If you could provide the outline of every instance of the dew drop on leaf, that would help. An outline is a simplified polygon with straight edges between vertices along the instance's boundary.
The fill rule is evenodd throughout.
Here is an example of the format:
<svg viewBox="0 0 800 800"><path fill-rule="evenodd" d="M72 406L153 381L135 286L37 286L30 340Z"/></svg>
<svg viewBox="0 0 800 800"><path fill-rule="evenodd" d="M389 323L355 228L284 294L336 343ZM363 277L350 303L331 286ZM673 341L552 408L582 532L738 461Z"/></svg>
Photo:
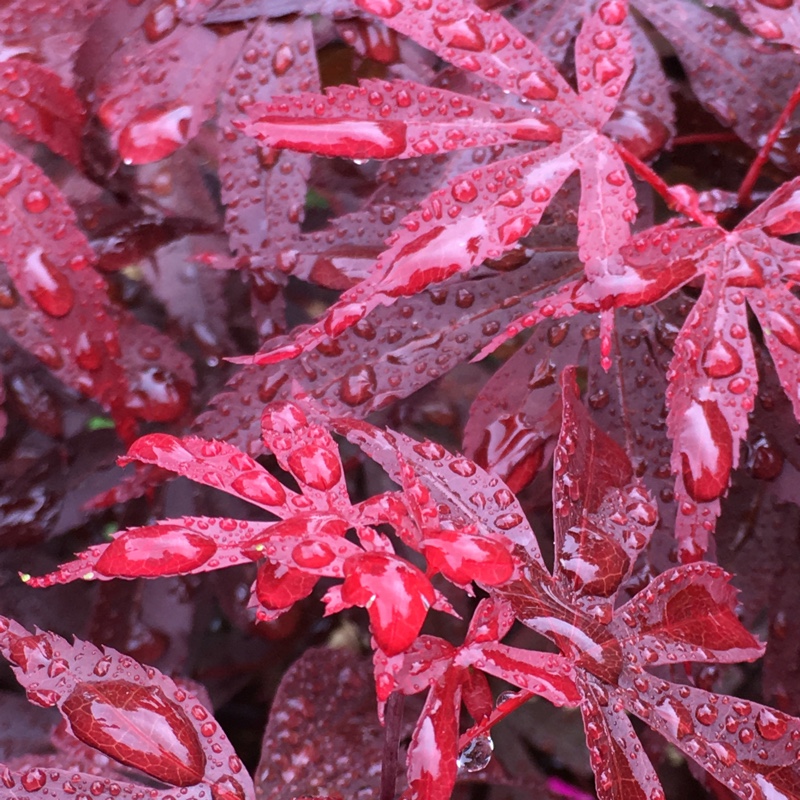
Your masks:
<svg viewBox="0 0 800 800"><path fill-rule="evenodd" d="M26 210L31 213L36 214L42 213L48 209L51 203L50 199L47 194L38 189L32 189L27 193L23 199L23 205Z"/></svg>
<svg viewBox="0 0 800 800"><path fill-rule="evenodd" d="M695 711L695 717L702 725L712 725L717 718L718 713L716 708L708 703L700 704Z"/></svg>
<svg viewBox="0 0 800 800"><path fill-rule="evenodd" d="M143 24L143 30L147 39L152 43L162 40L174 30L178 23L178 18L174 2L162 2L153 8L147 15Z"/></svg>
<svg viewBox="0 0 800 800"><path fill-rule="evenodd" d="M487 47L479 25L472 16L462 19L458 19L434 25L433 30L434 34L444 45L473 52L481 52Z"/></svg>
<svg viewBox="0 0 800 800"><path fill-rule="evenodd" d="M690 496L697 502L708 502L720 496L726 490L733 461L733 444L731 431L722 412L716 403L709 400L703 401L693 400L684 413L683 434L681 438L681 466L684 483Z"/></svg>
<svg viewBox="0 0 800 800"><path fill-rule="evenodd" d="M272 63L272 69L276 76L281 77L290 69L294 62L294 55L291 48L288 44L284 43L277 48L273 56Z"/></svg>
<svg viewBox="0 0 800 800"><path fill-rule="evenodd" d="M407 124L396 120L373 121L344 119L308 118L299 119L265 115L255 120L254 127L259 137L267 141L271 147L291 149L331 157L337 156L354 159L390 158L400 155L406 148Z"/></svg>
<svg viewBox="0 0 800 800"><path fill-rule="evenodd" d="M486 735L482 735L474 738L459 754L457 760L457 765L459 770L470 773L480 771L486 768L491 760L494 747L493 739Z"/></svg>
<svg viewBox="0 0 800 800"><path fill-rule="evenodd" d="M756 727L760 735L765 739L769 741L775 741L784 736L788 728L788 722L785 715L767 708L762 708L758 713L756 720Z"/></svg>
<svg viewBox="0 0 800 800"><path fill-rule="evenodd" d="M191 786L201 781L205 772L206 759L200 740L192 724L181 708L166 697L159 687L153 686L141 686L128 681L116 680L91 683L79 682L62 706L62 712L71 725L72 733L83 742L128 765L139 769L153 777L175 786Z"/></svg>
<svg viewBox="0 0 800 800"><path fill-rule="evenodd" d="M328 544L324 542L314 541L309 540L301 542L294 547L292 553L292 558L298 566L310 569L321 569L331 564L335 558L335 554Z"/></svg>
<svg viewBox="0 0 800 800"><path fill-rule="evenodd" d="M521 73L517 81L518 88L521 94L527 98L533 100L555 100L558 95L558 89L553 83L535 71Z"/></svg>
<svg viewBox="0 0 800 800"><path fill-rule="evenodd" d="M34 301L48 315L57 318L67 315L73 309L75 297L72 287L67 279L56 267L41 248L35 248L28 255L25 261L25 282Z"/></svg>
<svg viewBox="0 0 800 800"><path fill-rule="evenodd" d="M403 7L400 0L356 0L356 5L362 9L368 12L384 18L390 18L397 15L401 11Z"/></svg>
<svg viewBox="0 0 800 800"><path fill-rule="evenodd" d="M321 491L331 490L339 481L342 474L340 461L335 454L317 445L309 444L303 446L291 453L287 461L289 467L296 478L308 486Z"/></svg>
<svg viewBox="0 0 800 800"><path fill-rule="evenodd" d="M24 789L29 792L38 791L42 789L46 785L47 779L45 772L40 769L32 769L23 773L20 780Z"/></svg>
<svg viewBox="0 0 800 800"><path fill-rule="evenodd" d="M127 164L146 164L163 159L185 144L188 139L192 110L188 104L168 107L158 106L145 109L133 118L122 130L119 137L118 149L121 156Z"/></svg>
<svg viewBox="0 0 800 800"><path fill-rule="evenodd" d="M155 528L136 530L120 535L107 546L95 565L95 570L102 575L118 577L153 577L167 575L176 575L191 571L205 564L216 553L216 545L213 540L201 534L189 531L178 525L163 524Z"/></svg>
<svg viewBox="0 0 800 800"><path fill-rule="evenodd" d="M774 335L782 344L800 354L800 328L796 321L777 311L771 311L768 317L770 330Z"/></svg>
<svg viewBox="0 0 800 800"><path fill-rule="evenodd" d="M232 487L235 491L254 502L265 505L272 506L282 505L286 499L286 494L284 488L274 477L257 470L250 470L239 475L232 481Z"/></svg>
<svg viewBox="0 0 800 800"><path fill-rule="evenodd" d="M350 369L342 378L339 385L341 400L347 404L354 407L366 403L374 397L377 386L377 377L373 367L368 365L358 365Z"/></svg>
<svg viewBox="0 0 800 800"><path fill-rule="evenodd" d="M463 179L456 182L452 187L451 192L453 196L458 202L465 203L473 201L477 196L478 192L473 182L467 179Z"/></svg>
<svg viewBox="0 0 800 800"><path fill-rule="evenodd" d="M622 0L607 0L598 7L598 14L603 23L607 25L619 25L627 18L627 4Z"/></svg>
<svg viewBox="0 0 800 800"><path fill-rule="evenodd" d="M777 10L788 10L792 5L794 0L757 0L758 4Z"/></svg>
<svg viewBox="0 0 800 800"><path fill-rule="evenodd" d="M716 335L705 349L702 358L702 368L709 377L716 378L728 377L740 371L742 364L741 358L735 347L722 337Z"/></svg>

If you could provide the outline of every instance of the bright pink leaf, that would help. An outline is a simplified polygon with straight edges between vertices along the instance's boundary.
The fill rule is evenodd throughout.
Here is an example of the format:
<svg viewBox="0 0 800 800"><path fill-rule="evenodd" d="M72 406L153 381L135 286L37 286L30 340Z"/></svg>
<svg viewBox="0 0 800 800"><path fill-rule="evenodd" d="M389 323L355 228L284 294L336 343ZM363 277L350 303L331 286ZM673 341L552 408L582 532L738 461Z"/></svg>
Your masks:
<svg viewBox="0 0 800 800"><path fill-rule="evenodd" d="M342 597L345 603L365 607L368 611L374 635L380 648L389 655L394 655L408 648L416 638L429 609L435 600L434 590L429 581L419 569L399 557L378 553L364 553L348 558L344 565L345 580L342 586Z"/></svg>

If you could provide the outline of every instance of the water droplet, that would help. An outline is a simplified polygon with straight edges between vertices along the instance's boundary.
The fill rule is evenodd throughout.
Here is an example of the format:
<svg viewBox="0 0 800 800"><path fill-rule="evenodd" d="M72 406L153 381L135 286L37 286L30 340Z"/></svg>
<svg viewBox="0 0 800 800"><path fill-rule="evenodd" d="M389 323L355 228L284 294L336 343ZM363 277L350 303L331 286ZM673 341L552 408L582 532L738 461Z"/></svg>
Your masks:
<svg viewBox="0 0 800 800"><path fill-rule="evenodd" d="M684 413L684 426L681 441L681 457L683 479L688 493L696 502L708 502L720 496L727 488L729 476L733 461L733 444L731 431L721 410L715 402L693 400Z"/></svg>
<svg viewBox="0 0 800 800"><path fill-rule="evenodd" d="M291 453L287 462L290 469L297 479L309 487L322 491L330 490L338 483L342 475L341 465L337 455L317 445L307 444Z"/></svg>
<svg viewBox="0 0 800 800"><path fill-rule="evenodd" d="M356 0L356 5L368 12L384 18L390 18L397 15L401 11L403 7L400 0Z"/></svg>
<svg viewBox="0 0 800 800"><path fill-rule="evenodd" d="M342 401L353 407L361 405L374 398L377 385L377 378L374 369L368 365L357 365L349 370L342 378L339 383L340 397Z"/></svg>
<svg viewBox="0 0 800 800"><path fill-rule="evenodd" d="M262 427L264 431L279 434L289 434L297 432L308 425L307 417L298 407L289 402L282 401L269 404L264 410L262 417Z"/></svg>
<svg viewBox="0 0 800 800"><path fill-rule="evenodd" d="M120 133L118 145L119 154L127 164L146 164L163 159L185 144L188 138L192 113L192 107L188 105L154 106L144 110L131 119Z"/></svg>
<svg viewBox="0 0 800 800"><path fill-rule="evenodd" d="M32 769L23 773L20 780L24 789L30 792L41 790L45 785L47 781L47 777L44 771L40 769Z"/></svg>
<svg viewBox="0 0 800 800"><path fill-rule="evenodd" d="M800 328L796 321L777 311L772 311L768 314L769 326L772 333L782 344L800 354Z"/></svg>
<svg viewBox="0 0 800 800"><path fill-rule="evenodd" d="M627 18L627 4L622 0L607 0L603 2L598 9L598 14L603 23L607 25L619 25Z"/></svg>
<svg viewBox="0 0 800 800"><path fill-rule="evenodd" d="M342 119L308 118L299 119L268 115L255 119L255 128L260 138L268 138L270 146L276 148L287 148L302 152L332 157L337 156L353 159L390 158L398 156L406 149L407 125L403 122L395 120L374 121Z"/></svg>
<svg viewBox="0 0 800 800"><path fill-rule="evenodd" d="M497 517L493 523L501 530L507 531L515 527L523 522L523 517L517 513L513 512Z"/></svg>
<svg viewBox="0 0 800 800"><path fill-rule="evenodd" d="M427 441L413 446L413 450L419 455L428 460L435 461L442 459L446 453L445 449L440 444L433 442Z"/></svg>
<svg viewBox="0 0 800 800"><path fill-rule="evenodd" d="M50 316L58 318L65 316L71 311L74 305L74 292L68 280L57 268L41 248L34 248L27 256L25 265L24 282L32 298L41 309Z"/></svg>
<svg viewBox="0 0 800 800"><path fill-rule="evenodd" d="M348 304L334 306L328 313L324 322L324 328L327 335L333 338L335 338L348 329L363 319L367 310L366 306L362 303L346 303Z"/></svg>
<svg viewBox="0 0 800 800"><path fill-rule="evenodd" d="M206 563L216 553L216 544L212 539L185 529L181 526L165 523L156 527L134 530L121 534L108 545L96 563L95 570L102 575L117 577L153 577L165 575L176 575L190 572Z"/></svg>
<svg viewBox="0 0 800 800"><path fill-rule="evenodd" d="M594 34L592 38L592 41L595 47L601 50L610 50L617 46L617 39L609 30L601 30Z"/></svg>
<svg viewBox="0 0 800 800"><path fill-rule="evenodd" d="M772 9L779 10L788 10L793 4L793 0L756 0L759 4Z"/></svg>
<svg viewBox="0 0 800 800"><path fill-rule="evenodd" d="M705 349L702 358L702 368L709 377L716 378L724 378L739 372L742 366L742 360L736 348L728 341L720 336L715 336Z"/></svg>
<svg viewBox="0 0 800 800"><path fill-rule="evenodd" d="M191 388L188 383L155 365L152 365L141 370L131 380L127 407L141 420L157 422L168 422L175 419L187 409L191 398Z"/></svg>
<svg viewBox="0 0 800 800"><path fill-rule="evenodd" d="M623 68L615 61L606 55L601 55L595 59L593 66L593 72L595 80L602 86L623 74Z"/></svg>
<svg viewBox="0 0 800 800"><path fill-rule="evenodd" d="M704 702L703 704L699 705L695 711L695 716L700 723L704 725L712 725L717 718L718 714L717 710L714 706Z"/></svg>
<svg viewBox="0 0 800 800"><path fill-rule="evenodd" d="M518 88L521 94L525 97L532 100L555 100L558 95L558 89L552 82L536 71L529 71L521 74L517 81Z"/></svg>
<svg viewBox="0 0 800 800"><path fill-rule="evenodd" d="M493 739L486 735L481 735L473 739L459 754L457 760L458 769L469 773L481 771L487 767L491 760L494 747Z"/></svg>
<svg viewBox="0 0 800 800"><path fill-rule="evenodd" d="M765 739L769 741L775 741L784 736L788 728L788 720L786 716L780 712L767 708L762 708L758 713L756 720L756 727L760 735Z"/></svg>
<svg viewBox="0 0 800 800"><path fill-rule="evenodd" d="M478 22L471 16L462 19L458 19L446 22L435 24L433 28L434 35L446 46L474 52L481 52L487 47Z"/></svg>
<svg viewBox="0 0 800 800"><path fill-rule="evenodd" d="M462 288L457 290L455 303L458 307L463 309L470 308L474 303L475 299L473 293L466 289Z"/></svg>
<svg viewBox="0 0 800 800"><path fill-rule="evenodd" d="M32 189L23 198L23 205L28 212L35 214L40 214L47 210L50 206L51 202L48 195L38 189Z"/></svg>
<svg viewBox="0 0 800 800"><path fill-rule="evenodd" d="M190 786L199 783L204 776L206 760L204 752L194 727L181 708L167 698L160 688L153 686L141 686L129 681L116 680L90 683L79 682L62 706L61 711L70 723L73 735L90 746L129 766L139 769L150 776L176 786Z"/></svg>
<svg viewBox="0 0 800 800"><path fill-rule="evenodd" d="M93 668L93 673L99 677L103 677L107 675L112 665L112 659L108 656L104 656L97 661Z"/></svg>
<svg viewBox="0 0 800 800"><path fill-rule="evenodd" d="M292 558L298 566L310 569L323 569L332 563L335 559L335 554L329 545L324 542L308 540L301 542L294 547L292 553Z"/></svg>
<svg viewBox="0 0 800 800"><path fill-rule="evenodd" d="M460 458L452 461L449 465L449 469L456 474L465 478L473 476L477 470L476 465L467 459Z"/></svg>
<svg viewBox="0 0 800 800"><path fill-rule="evenodd" d="M232 481L232 488L237 492L253 502L269 506L282 505L286 499L286 494L282 485L272 476L260 470L250 470L239 475Z"/></svg>
<svg viewBox="0 0 800 800"><path fill-rule="evenodd" d="M175 7L174 2L162 2L153 8L147 15L143 24L143 29L146 37L150 42L154 43L163 39L173 31L177 26L178 22L178 18Z"/></svg>
<svg viewBox="0 0 800 800"><path fill-rule="evenodd" d="M277 77L282 76L290 69L294 62L294 55L291 48L287 43L282 43L276 50L272 60L272 65L273 71Z"/></svg>
<svg viewBox="0 0 800 800"><path fill-rule="evenodd" d="M478 192L473 182L467 179L463 179L456 182L451 189L452 196L459 202L466 203L473 201L477 196Z"/></svg>

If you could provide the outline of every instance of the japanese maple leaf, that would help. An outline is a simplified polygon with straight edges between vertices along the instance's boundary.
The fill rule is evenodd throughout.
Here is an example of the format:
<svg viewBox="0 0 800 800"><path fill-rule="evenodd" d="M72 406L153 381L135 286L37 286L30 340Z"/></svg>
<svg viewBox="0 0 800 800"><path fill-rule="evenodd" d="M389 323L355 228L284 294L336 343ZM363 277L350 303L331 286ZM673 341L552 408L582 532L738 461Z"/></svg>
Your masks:
<svg viewBox="0 0 800 800"><path fill-rule="evenodd" d="M550 141L551 145L518 153L451 179L402 220L368 277L344 293L320 322L297 332L289 344L254 357L256 363L268 363L296 356L328 338L336 338L378 306L388 304L506 252L534 227L569 174L580 170L582 186L578 239L579 253L589 281L622 271L617 249L629 238L629 224L636 216L632 185L616 146L600 131L611 115L633 67L633 50L625 23L628 7L620 0L606 0L585 22L575 46L579 93L575 93L535 45L498 14L481 10L468 0L415 4L381 0L359 0L357 6L377 15L391 28L409 35L445 59L519 99L517 104L490 101L402 81L367 81L356 87L333 87L324 95L302 94L248 107L249 121L241 125L266 146L354 158L406 158L492 144Z"/></svg>
<svg viewBox="0 0 800 800"><path fill-rule="evenodd" d="M65 721L70 734L84 744L99 751L120 764L175 788L203 785L219 800L251 800L254 796L253 783L223 731L197 697L151 667L146 667L110 648L101 649L78 639L72 644L50 632L31 633L8 617L0 617L0 651L8 660L31 702L44 707L56 707ZM120 780L98 780L98 775L33 768L17 774L7 769L2 779L9 791L19 782L22 792L48 791L67 796L91 786L90 795L109 800L121 792L135 794L144 791L143 785Z"/></svg>
<svg viewBox="0 0 800 800"><path fill-rule="evenodd" d="M764 648L743 628L734 611L735 592L728 583L731 576L712 563L695 563L667 570L618 609L614 601L656 525L656 507L637 480L625 451L593 424L579 398L573 369L562 375L563 423L555 455L554 505L555 557L553 574L547 571L523 516L514 511L515 499L505 487L478 467L431 444L423 447L400 434L379 432L363 423L343 421L336 426L398 480L397 453L411 466L441 508L446 508L454 525L467 515L482 529L505 529L523 566L507 582L488 589L495 598L509 604L518 620L554 641L574 667L600 800L663 797L663 791L626 714L639 716L744 799L754 784L766 793L791 791L800 778L792 753L783 746L800 733L800 721L773 709L660 679L648 671L657 665L685 662L727 663L760 657ZM437 677L436 713L459 696L455 676L447 686ZM478 663L484 672L503 667L503 658L488 656ZM503 713L499 707L471 733L486 732ZM419 778L417 797L437 797L430 781ZM440 646L435 663L446 662L451 651ZM425 659L408 657L411 663L425 668ZM508 510L498 517L497 503ZM435 727L435 715L427 727Z"/></svg>
<svg viewBox="0 0 800 800"><path fill-rule="evenodd" d="M738 466L740 445L746 434L757 391L758 374L749 333L748 306L758 320L783 388L800 419L800 398L796 389L800 378L800 305L788 286L800 276L800 249L776 238L800 231L800 180L788 181L730 232L710 220L705 227L690 227L673 222L644 231L622 250L626 261L641 281L639 300L626 294L625 303L654 302L701 275L704 279L702 292L676 339L670 369L668 430L674 444L671 465L676 478L676 497L680 505L676 535L683 560L699 559L704 553L719 510L719 499L727 488L731 470Z"/></svg>
<svg viewBox="0 0 800 800"><path fill-rule="evenodd" d="M185 517L122 531L109 544L97 545L49 575L23 578L28 584L41 587L78 580L98 580L192 574L255 561L260 562L250 601L259 619L274 619L311 593L320 577L342 578L342 584L331 587L323 598L328 614L353 606L366 607L376 639L385 653L399 653L414 642L430 607L452 612L450 604L432 586L429 576L440 572L458 584L469 583L473 577L488 585L506 581L515 569L512 559L497 536L477 537L467 531L454 543L451 530L421 529L419 521L406 511L394 493L381 494L354 506L347 495L343 464L331 435L319 425L313 425L296 405L284 402L267 405L262 419L264 443L302 488L299 494L280 482L252 458L227 443L153 433L137 440L121 463L133 460L159 466L247 501L281 519L276 522L250 522L223 518ZM429 555L429 574L396 553L391 540L373 527L383 524L391 525L402 540ZM358 545L344 537L349 528L355 528Z"/></svg>
<svg viewBox="0 0 800 800"><path fill-rule="evenodd" d="M462 702L476 722L486 721L495 709L485 673L493 674L526 691L529 695L541 696L558 706L577 705L580 697L576 684L577 676L568 659L558 655L515 648L499 643L514 623L514 614L509 603L498 600L482 600L475 611L463 644L457 647L436 636L420 636L411 649L392 658L377 650L375 657L375 679L379 703L383 705L394 691L409 695L428 689L427 698L414 730L408 752L407 769L409 788L404 797L431 800L448 800L457 776L459 748L459 713Z"/></svg>

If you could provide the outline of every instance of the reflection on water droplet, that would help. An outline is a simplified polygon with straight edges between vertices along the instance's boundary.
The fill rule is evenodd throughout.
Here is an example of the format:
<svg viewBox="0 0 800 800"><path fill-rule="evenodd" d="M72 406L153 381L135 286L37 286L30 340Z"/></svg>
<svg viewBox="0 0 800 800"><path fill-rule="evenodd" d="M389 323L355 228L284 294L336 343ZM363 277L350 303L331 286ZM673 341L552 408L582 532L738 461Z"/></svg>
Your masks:
<svg viewBox="0 0 800 800"><path fill-rule="evenodd" d="M494 747L494 743L490 736L485 735L481 735L472 740L459 754L457 760L458 770L470 773L480 771L486 768L491 760Z"/></svg>
<svg viewBox="0 0 800 800"><path fill-rule="evenodd" d="M60 271L44 252L42 248L35 248L26 256L25 265L24 282L28 289L33 300L44 312L50 316L58 318L65 316L71 311L74 305L74 292L68 280Z"/></svg>
<svg viewBox="0 0 800 800"><path fill-rule="evenodd" d="M145 164L163 159L185 144L188 139L192 110L190 105L168 106L155 106L146 109L133 117L120 133L118 145L119 152L126 164Z"/></svg>

